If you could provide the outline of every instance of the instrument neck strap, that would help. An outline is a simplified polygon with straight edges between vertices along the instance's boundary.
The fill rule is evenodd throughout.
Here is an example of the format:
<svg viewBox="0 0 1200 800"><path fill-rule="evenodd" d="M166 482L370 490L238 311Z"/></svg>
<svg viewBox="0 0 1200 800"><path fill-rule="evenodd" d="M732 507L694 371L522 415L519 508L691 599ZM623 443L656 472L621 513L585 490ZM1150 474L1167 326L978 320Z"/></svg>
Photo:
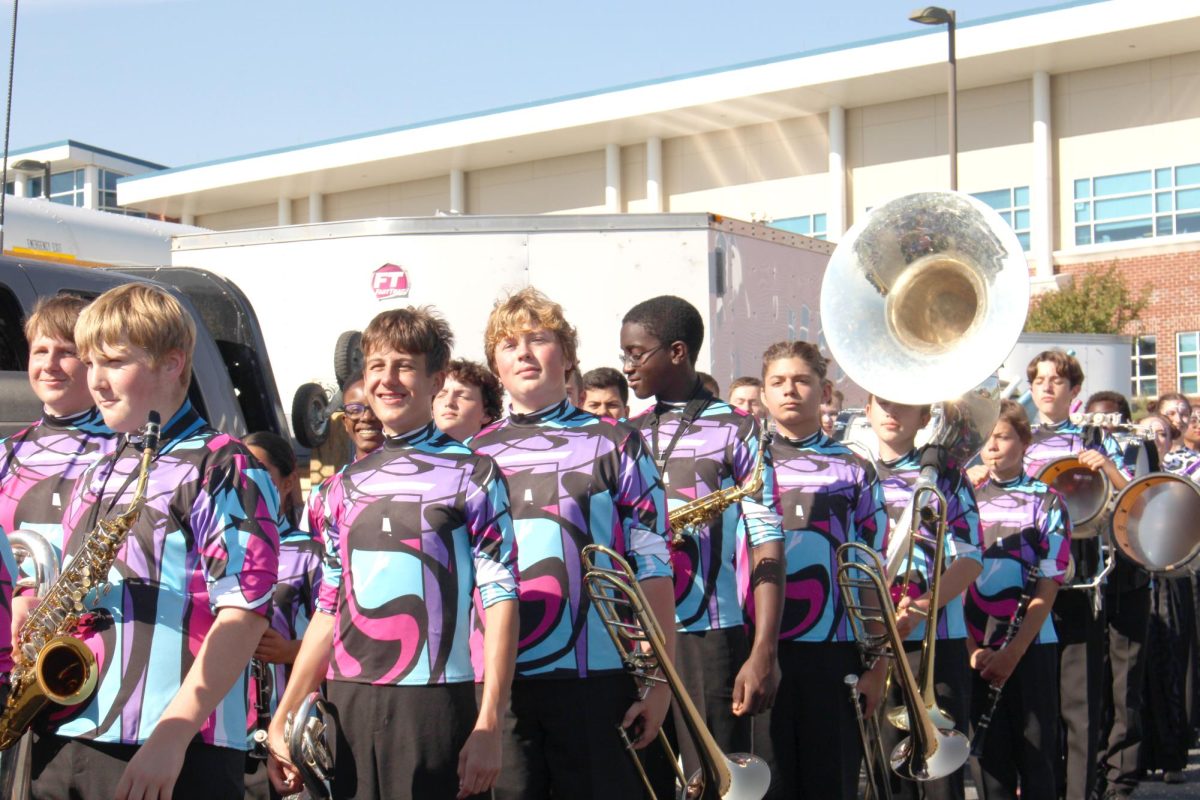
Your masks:
<svg viewBox="0 0 1200 800"><path fill-rule="evenodd" d="M662 414L657 403L650 420L652 452L660 473L664 471L667 462L683 434L699 416L713 399L713 395L703 386L703 382L697 377L679 423L665 450L660 453L658 432Z"/></svg>

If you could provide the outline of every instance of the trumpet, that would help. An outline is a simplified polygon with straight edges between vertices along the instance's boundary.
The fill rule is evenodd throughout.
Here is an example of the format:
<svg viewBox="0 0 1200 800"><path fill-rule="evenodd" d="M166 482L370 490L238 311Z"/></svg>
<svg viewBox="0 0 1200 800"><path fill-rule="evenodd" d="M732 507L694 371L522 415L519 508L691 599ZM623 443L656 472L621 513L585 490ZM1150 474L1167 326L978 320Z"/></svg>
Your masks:
<svg viewBox="0 0 1200 800"><path fill-rule="evenodd" d="M685 797L706 800L761 800L770 785L770 770L762 759L748 754L723 754L692 701L666 652L665 637L630 566L617 552L601 545L589 544L582 551L585 588L627 670L638 681L643 697L656 683L665 683L670 689L701 759L701 769L690 778L684 774L676 756L661 729L658 738L676 772ZM618 731L652 800L658 800L648 776L633 750L628 734L618 725ZM611 567L597 565L597 557L607 560Z"/></svg>
<svg viewBox="0 0 1200 800"><path fill-rule="evenodd" d="M896 746L889 757L890 768L904 779L922 782L946 777L961 768L969 756L968 738L956 730L939 730L930 718L905 654L896 622L896 614L884 576L884 566L878 554L860 542L849 542L837 549L837 580L856 640L865 652L891 657L909 724L909 735ZM873 595L879 605L871 606L863 595Z"/></svg>

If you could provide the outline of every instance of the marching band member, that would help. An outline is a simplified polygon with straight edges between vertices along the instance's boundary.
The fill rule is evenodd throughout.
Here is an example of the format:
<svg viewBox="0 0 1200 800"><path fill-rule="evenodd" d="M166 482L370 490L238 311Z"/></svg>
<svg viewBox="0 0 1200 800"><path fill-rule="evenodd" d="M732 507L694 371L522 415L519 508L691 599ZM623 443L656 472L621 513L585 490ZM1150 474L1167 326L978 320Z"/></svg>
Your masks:
<svg viewBox="0 0 1200 800"><path fill-rule="evenodd" d="M260 679L252 668L248 698L251 706L249 717L250 750L246 772L246 798L260 800L279 795L272 792L266 769L266 742L257 740L256 735L265 736L266 728L282 694L308 624L315 610L316 597L321 578L323 547L320 540L295 525L302 511L295 499L299 492L299 477L296 458L290 444L276 433L256 432L246 437L243 443L266 469L281 498L278 523L280 545L277 583L272 594L272 607L269 624L253 655L259 667L270 671L270 677L260 686Z"/></svg>
<svg viewBox="0 0 1200 800"><path fill-rule="evenodd" d="M298 778L283 739L285 717L327 678L328 700L337 708L338 728L334 749L333 797L380 798L467 797L487 792L500 769L500 716L506 702L516 639L515 552L506 486L495 463L438 431L432 420L432 400L441 387L453 339L447 324L428 308L410 308L381 312L363 332L365 393L388 438L378 450L345 468L329 490L324 572L317 605L269 732L272 779L280 791L296 791ZM468 644L470 597L477 586L490 613L485 638L486 674L481 703L477 706Z"/></svg>
<svg viewBox="0 0 1200 800"><path fill-rule="evenodd" d="M247 708L246 665L262 634L278 568L277 497L268 475L236 440L209 427L187 399L195 337L194 322L170 293L133 282L107 291L81 313L75 332L79 355L87 365L89 388L107 426L123 436L117 449L94 462L77 480L62 519L67 569L99 522L125 510L133 494L142 454L127 436L141 428L153 410L162 416L161 444L149 476L145 505L107 575L111 590L100 593L83 629L83 640L97 656L100 681L88 700L68 711L53 732L40 736L33 746L33 798L240 798L243 793Z"/></svg>
<svg viewBox="0 0 1200 800"><path fill-rule="evenodd" d="M785 541L787 575L778 656L783 677L771 712L756 719L756 745L761 755L771 754L772 788L768 798L808 797L851 800L856 797L862 749L854 711L841 689L844 675L861 672L860 657L837 583L836 547L847 542L861 542L882 553L888 523L883 494L873 466L819 429L819 410L829 398L832 386L825 380L826 362L815 346L803 341L774 343L763 355L764 403L777 428L770 446L779 492ZM858 684L866 696L866 713L873 714L882 694L887 658L880 658Z"/></svg>
<svg viewBox="0 0 1200 800"><path fill-rule="evenodd" d="M1087 592L1060 591L1052 610L1059 643L1060 709L1065 738L1064 762L1058 783L1066 800L1085 800L1091 796L1096 773L1103 661L1104 615ZM1029 363L1026 374L1040 419L1024 458L1025 472L1033 478L1048 462L1063 456L1077 456L1082 464L1096 471L1104 471L1115 490L1125 486L1124 461L1116 442L1110 436L1102 436L1099 443L1084 441L1084 431L1070 420L1071 405L1080 392L1084 376L1078 360L1062 351L1052 350L1039 352ZM1076 575L1095 575L1100 543L1094 538L1073 540L1071 546Z"/></svg>
<svg viewBox="0 0 1200 800"><path fill-rule="evenodd" d="M1162 464L1164 469L1173 473L1190 475L1200 467L1200 417L1193 422L1191 403L1184 394L1176 392L1161 394L1157 400L1157 412L1168 419L1173 427L1173 444Z"/></svg>
<svg viewBox="0 0 1200 800"><path fill-rule="evenodd" d="M384 441L383 425L366 401L362 372L348 378L342 391L341 422L353 446L353 463L378 449ZM340 471L326 478L318 485L311 488L298 524L299 529L310 534L317 542L323 542L327 509L326 498Z"/></svg>
<svg viewBox="0 0 1200 800"><path fill-rule="evenodd" d="M629 415L628 403L629 389L627 381L620 371L610 367L599 367L586 372L583 377L584 389L580 408L598 416L605 416L624 421Z"/></svg>
<svg viewBox="0 0 1200 800"><path fill-rule="evenodd" d="M984 548L982 573L967 591L964 612L969 634L967 642L973 671L972 724L978 729L982 717L989 715L984 741L980 762L983 784L979 791L985 799L1055 800L1058 739L1057 637L1049 614L1069 561L1069 524L1059 495L1023 472L1023 455L1033 436L1023 407L1006 399L981 455L989 475L976 491ZM1011 628L1021 601L1027 602L1019 628ZM993 699L1002 686L998 702Z"/></svg>
<svg viewBox="0 0 1200 800"><path fill-rule="evenodd" d="M980 573L982 554L977 506L969 481L956 463L950 462L940 471L935 484L946 500L945 570L940 576L936 658L934 664L937 703L954 719L957 730L966 734L969 723L971 678L966 644L967 632L963 617L962 594ZM930 420L930 407L901 404L871 396L865 413L879 441L878 472L893 529L892 538L907 534L895 525L911 501L921 467L921 453L914 447L916 435ZM915 674L922 655L925 625L921 620L928 614L935 546L936 531L932 525L922 523L913 551L915 563L903 562L895 582L911 581L908 595L897 602L899 632L906 637ZM922 797L961 800L965 797L964 773L961 769L945 778L920 784ZM918 787L904 780L897 789L901 796L913 796ZM884 728L889 740L899 736L891 726Z"/></svg>
<svg viewBox="0 0 1200 800"><path fill-rule="evenodd" d="M499 419L502 414L502 390L497 379L484 365L465 359L455 359L448 363L446 382L433 400L434 419L440 430L461 442L466 442L484 427Z"/></svg>
<svg viewBox="0 0 1200 800"><path fill-rule="evenodd" d="M764 420L763 391L762 381L758 377L748 376L743 376L735 379L730 386L728 399L729 405L756 417L761 421Z"/></svg>
<svg viewBox="0 0 1200 800"><path fill-rule="evenodd" d="M1191 721L1195 714L1194 664L1197 658L1196 603L1194 577L1186 575L1177 577L1152 576L1147 601L1148 628L1145 634L1145 659L1155 667L1145 671L1143 689L1145 694L1141 708L1141 745L1138 762L1134 766L1148 774L1162 770L1164 783L1184 783L1190 743L1195 739ZM1177 474L1195 476L1200 459L1189 460L1187 445L1174 451L1164 470ZM1141 423L1156 432L1156 442L1162 443L1162 427L1171 428L1169 420L1162 416L1148 416ZM1171 405L1171 399L1162 397L1159 406ZM1189 425L1189 415L1183 415L1184 426Z"/></svg>
<svg viewBox="0 0 1200 800"><path fill-rule="evenodd" d="M1105 623L1107 629L1102 690L1102 727L1098 742L1099 764L1094 795L1111 798L1128 798L1138 786L1140 772L1139 757L1143 737L1146 660L1144 656L1151 602L1151 581L1148 573L1124 555L1120 548L1112 547L1109 555L1116 560L1103 588ZM1126 423L1132 420L1131 410L1125 397L1116 392L1102 391L1088 397L1085 410L1089 414L1119 415ZM1130 437L1123 442L1115 437L1125 464L1137 464L1140 458L1146 458L1149 465L1159 464L1161 453L1141 453L1145 444L1137 437ZM1103 426L1106 433L1112 434L1112 426Z"/></svg>
<svg viewBox="0 0 1200 800"><path fill-rule="evenodd" d="M678 629L676 665L700 714L723 752L750 752L752 748L752 716L771 707L779 681L777 646L782 600L783 545L771 454L763 453L761 488L693 531L678 531L671 555L675 576L675 613ZM620 336L624 371L637 398L655 397L655 405L632 421L640 428L661 471L670 510L722 489L743 485L754 475L761 435L759 419L716 399L703 388L694 367L705 333L700 313L681 297L660 296L638 304L625 314ZM746 633L738 568L747 548L750 562L740 565L749 574L756 620L752 642ZM688 775L700 765L677 709L673 718Z"/></svg>
<svg viewBox="0 0 1200 800"><path fill-rule="evenodd" d="M666 512L661 480L638 432L631 426L579 410L567 401L566 381L576 362L577 337L558 305L530 287L496 303L487 323L484 346L489 366L497 374L511 399L510 415L480 432L470 443L476 452L494 458L506 475L511 491L520 579L518 585L521 631L510 711L505 716L504 768L495 790L497 800L516 798L621 798L638 796L642 788L636 771L617 734L617 725L631 730L635 746L644 747L656 738L672 697L668 686L657 683L641 701L635 698L634 685L582 585L581 548L592 543L609 546L629 561L671 648L671 589L666 537ZM491 627L493 610L485 613L485 630Z"/></svg>
<svg viewBox="0 0 1200 800"><path fill-rule="evenodd" d="M63 294L41 299L25 322L24 331L30 346L28 373L31 388L44 406L40 420L0 442L0 531L10 533L23 528L43 535L61 563L63 511L78 477L90 464L116 447L115 435L105 424L88 390L86 365L79 358L74 339L75 323L88 301L75 295ZM13 624L19 626L33 601L32 596L15 598ZM7 538L0 549L7 550Z"/></svg>

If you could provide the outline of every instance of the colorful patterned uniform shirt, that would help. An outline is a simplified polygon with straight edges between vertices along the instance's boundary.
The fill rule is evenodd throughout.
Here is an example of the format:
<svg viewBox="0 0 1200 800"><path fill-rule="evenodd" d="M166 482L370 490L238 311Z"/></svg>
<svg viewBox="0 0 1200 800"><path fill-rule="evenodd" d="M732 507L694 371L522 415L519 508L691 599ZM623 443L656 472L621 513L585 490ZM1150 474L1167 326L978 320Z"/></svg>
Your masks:
<svg viewBox="0 0 1200 800"><path fill-rule="evenodd" d="M187 403L163 426L161 445L150 472L145 505L108 574L111 590L100 595L82 638L96 654L100 672L98 687L88 702L70 714L57 731L59 735L112 743L137 744L145 742L182 684L221 608L237 608L267 615L277 576L279 544L276 523L279 500L269 474L235 438L215 431ZM98 521L125 512L134 492L142 452L123 438L116 451L94 463L78 480L64 517L66 564L81 550ZM246 750L247 685L243 675L200 726L202 742Z"/></svg>
<svg viewBox="0 0 1200 800"><path fill-rule="evenodd" d="M328 496L330 490L346 467L342 467L340 470L326 478L319 484L311 488L298 524L299 530L308 534L318 542L324 542L328 516Z"/></svg>
<svg viewBox="0 0 1200 800"><path fill-rule="evenodd" d="M946 499L947 530L944 548L944 572L956 558L966 558L982 563L982 545L977 504L969 482L957 464L951 461L937 478L937 487ZM892 531L888 547L896 539L896 547L906 532L899 529L898 523L905 509L912 501L914 486L920 474L920 452L914 449L898 460L880 460L877 468L882 485ZM915 565L902 560L897 576L897 584L907 573L911 578L915 595L927 592L935 555L936 525L922 523L914 550ZM963 602L961 595L950 600L938 611L938 639L963 639L967 634L963 616ZM923 639L925 626L922 621L907 637L911 641Z"/></svg>
<svg viewBox="0 0 1200 800"><path fill-rule="evenodd" d="M744 625L743 604L748 578L748 549L783 539L774 470L769 451L763 455L763 486L751 496L728 507L721 515L685 534L682 544L671 547L678 630L695 633ZM675 436L685 414L684 404L659 404L632 420L640 429L655 459L667 456L663 476L669 512L707 494L745 484L755 469L761 437L758 419L719 400L712 399L679 437ZM677 442L669 454L665 453L673 438Z"/></svg>
<svg viewBox="0 0 1200 800"><path fill-rule="evenodd" d="M1069 559L1069 522L1059 495L1044 484L1021 473L1017 478L1004 482L989 480L976 491L984 543L983 572L967 590L964 612L970 636L979 645L999 646L1005 638L1008 626L1023 591L1031 568L1037 565L1043 578L1051 578L1061 585ZM1057 639L1051 615L1047 616L1033 644L1055 643Z"/></svg>
<svg viewBox="0 0 1200 800"><path fill-rule="evenodd" d="M1040 424L1034 427L1032 442L1025 452L1024 463L1026 473L1035 479L1040 470L1052 461L1062 457L1075 455L1085 448L1084 435L1083 429L1068 419L1056 424ZM1100 444L1088 443L1086 448L1100 451L1110 458L1119 469L1125 470L1124 458L1120 447L1112 436L1103 435Z"/></svg>
<svg viewBox="0 0 1200 800"><path fill-rule="evenodd" d="M114 449L117 441L115 434L105 425L98 409L92 408L70 417L56 417L46 414L37 422L0 442L0 529L7 533L20 529L31 530L44 536L62 562L62 517L75 482L88 466Z"/></svg>
<svg viewBox="0 0 1200 800"><path fill-rule="evenodd" d="M474 681L469 649L471 594L477 586L485 606L516 598L516 555L507 486L496 464L440 432L432 422L406 434L388 438L381 448L345 468L330 487L323 577L317 610L335 615L333 649L327 678L361 684L418 686Z"/></svg>
<svg viewBox="0 0 1200 800"><path fill-rule="evenodd" d="M837 547L848 542L860 542L882 553L887 530L887 518L882 489L873 465L853 453L849 448L818 431L799 441L776 435L770 444L783 522L787 577L780 639L786 641L825 642L854 642L837 581Z"/></svg>
<svg viewBox="0 0 1200 800"><path fill-rule="evenodd" d="M277 583L272 594L270 627L286 640L295 641L302 639L314 612L322 573L323 548L320 542L284 518L278 523L280 542ZM269 711L273 713L281 697L291 670L291 664L271 664L272 688ZM249 693L250 707L248 722L251 735L256 728L257 714L254 706L257 698L257 684L251 675Z"/></svg>
<svg viewBox="0 0 1200 800"><path fill-rule="evenodd" d="M565 400L531 414L514 414L482 430L470 443L474 449L495 459L505 473L511 491L518 548L520 629L516 673L519 678L579 678L622 669L621 659L584 589L581 550L592 542L612 549L629 562L639 581L671 575L667 552L665 500L659 475L639 433L629 425L581 411Z"/></svg>
<svg viewBox="0 0 1200 800"><path fill-rule="evenodd" d="M1163 458L1162 470L1197 480L1200 475L1200 453L1183 446L1179 446L1172 450Z"/></svg>

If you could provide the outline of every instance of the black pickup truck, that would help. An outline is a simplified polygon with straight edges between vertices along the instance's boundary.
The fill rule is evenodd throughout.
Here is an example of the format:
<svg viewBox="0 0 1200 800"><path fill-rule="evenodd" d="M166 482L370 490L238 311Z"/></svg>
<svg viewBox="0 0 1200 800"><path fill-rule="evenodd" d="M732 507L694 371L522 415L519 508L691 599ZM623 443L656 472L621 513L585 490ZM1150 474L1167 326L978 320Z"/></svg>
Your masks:
<svg viewBox="0 0 1200 800"><path fill-rule="evenodd" d="M182 268L124 268L120 271L77 267L0 257L0 436L10 435L41 415L41 408L27 379L28 347L22 324L39 297L68 291L91 299L117 285L135 280L157 283L173 293L198 323L193 375L189 394L195 406L215 428L239 437L264 429L288 437L287 425L258 321L248 300L234 284L205 270Z"/></svg>

